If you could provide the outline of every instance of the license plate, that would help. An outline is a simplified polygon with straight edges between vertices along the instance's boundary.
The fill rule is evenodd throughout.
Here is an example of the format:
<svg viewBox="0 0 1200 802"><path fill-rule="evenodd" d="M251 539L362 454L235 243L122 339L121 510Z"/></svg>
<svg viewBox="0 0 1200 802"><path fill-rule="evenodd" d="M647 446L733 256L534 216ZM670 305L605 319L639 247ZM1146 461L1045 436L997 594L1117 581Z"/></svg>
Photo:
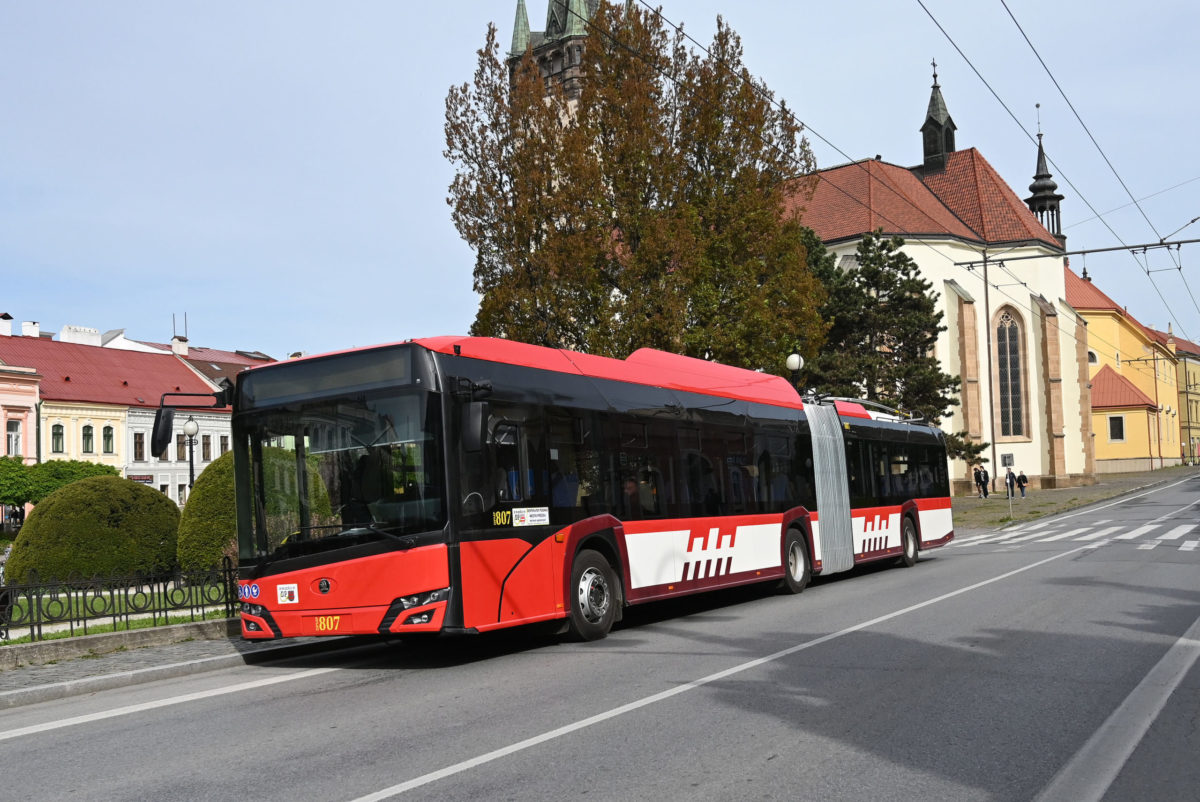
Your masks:
<svg viewBox="0 0 1200 802"><path fill-rule="evenodd" d="M318 636L327 635L337 635L351 631L351 616L347 614L331 614L325 615L305 616L305 634Z"/></svg>

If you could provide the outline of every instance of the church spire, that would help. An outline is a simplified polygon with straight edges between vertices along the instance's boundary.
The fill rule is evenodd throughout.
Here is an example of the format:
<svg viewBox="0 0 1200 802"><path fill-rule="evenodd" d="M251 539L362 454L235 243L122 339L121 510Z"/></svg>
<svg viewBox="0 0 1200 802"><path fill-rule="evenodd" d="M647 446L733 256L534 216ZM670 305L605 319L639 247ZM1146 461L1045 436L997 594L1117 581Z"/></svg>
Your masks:
<svg viewBox="0 0 1200 802"><path fill-rule="evenodd" d="M945 168L948 154L955 150L954 134L956 127L947 109L937 78L936 61L933 61L933 84L925 122L922 126L924 167L926 171L937 171Z"/></svg>
<svg viewBox="0 0 1200 802"><path fill-rule="evenodd" d="M518 0L514 24L512 44L509 55L513 57L523 56L529 46L530 32L525 0Z"/></svg>
<svg viewBox="0 0 1200 802"><path fill-rule="evenodd" d="M1056 194L1057 186L1050 173L1042 141L1043 135L1040 129L1040 118L1038 129L1038 152L1034 180L1029 187L1031 195L1025 202L1043 225L1059 242L1064 248L1066 238L1061 229L1060 202L1064 196ZM1036 106L1040 111L1040 103Z"/></svg>

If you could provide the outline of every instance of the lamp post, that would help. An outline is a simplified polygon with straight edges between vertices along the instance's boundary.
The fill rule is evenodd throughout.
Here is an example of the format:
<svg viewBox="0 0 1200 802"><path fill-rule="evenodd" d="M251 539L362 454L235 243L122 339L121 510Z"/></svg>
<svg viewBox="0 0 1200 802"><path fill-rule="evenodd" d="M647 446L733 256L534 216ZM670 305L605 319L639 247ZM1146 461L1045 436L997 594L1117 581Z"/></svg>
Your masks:
<svg viewBox="0 0 1200 802"><path fill-rule="evenodd" d="M791 382L798 392L801 392L799 385L799 374L804 365L804 358L798 353L794 352L785 359L785 365L791 374Z"/></svg>
<svg viewBox="0 0 1200 802"><path fill-rule="evenodd" d="M198 424L191 415L183 425L183 432L187 438L188 444L189 478L188 489L189 487L189 493L194 484L194 448L195 438L198 432L199 428Z"/></svg>

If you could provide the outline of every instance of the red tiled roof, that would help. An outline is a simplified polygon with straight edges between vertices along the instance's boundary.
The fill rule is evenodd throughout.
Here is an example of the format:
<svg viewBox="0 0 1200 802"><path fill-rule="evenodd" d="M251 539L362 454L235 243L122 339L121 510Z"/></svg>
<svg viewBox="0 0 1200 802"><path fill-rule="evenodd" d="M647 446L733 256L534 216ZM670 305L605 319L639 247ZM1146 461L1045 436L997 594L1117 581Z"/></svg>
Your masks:
<svg viewBox="0 0 1200 802"><path fill-rule="evenodd" d="M1144 327L1153 339L1160 344L1166 347L1169 339L1173 339L1175 344L1176 352L1181 353L1186 353L1191 355L1200 356L1200 345L1177 335L1165 333L1149 327Z"/></svg>
<svg viewBox="0 0 1200 802"><path fill-rule="evenodd" d="M802 223L814 230L822 241L828 242L855 237L880 228L889 234L922 235L947 235L975 241L978 237L948 210L929 189L907 169L875 160L867 160L821 171L812 198L805 204L802 197L793 196L788 199L788 212L803 206Z"/></svg>
<svg viewBox="0 0 1200 802"><path fill-rule="evenodd" d="M1092 377L1091 404L1093 409L1101 409L1127 407L1148 407L1153 409L1156 405L1152 400L1128 380L1121 376L1109 365L1105 365Z"/></svg>
<svg viewBox="0 0 1200 802"><path fill-rule="evenodd" d="M43 376L40 386L40 397L50 401L96 403L149 408L157 407L164 392L212 393L211 388L171 354L158 354L67 343L42 338L7 336L0 336L0 360L33 367Z"/></svg>
<svg viewBox="0 0 1200 802"><path fill-rule="evenodd" d="M950 153L945 170L925 175L922 167L909 169L872 159L819 171L814 195L806 202L799 192L787 200L787 211L802 210L802 222L814 230L824 243L853 238L875 229L909 238L925 236L947 236L987 244L1038 241L1057 249L1062 247L975 148Z"/></svg>
<svg viewBox="0 0 1200 802"><path fill-rule="evenodd" d="M1040 241L1057 248L1062 247L1018 197L976 148L951 152L943 170L921 176L925 184L949 209L988 243Z"/></svg>
<svg viewBox="0 0 1200 802"><path fill-rule="evenodd" d="M1110 311L1117 312L1132 326L1143 333L1150 341L1157 342L1165 347L1166 343L1166 335L1162 335L1160 340L1155 331L1142 324L1123 307L1114 301L1091 281L1086 281L1076 274L1068 267L1064 266L1064 274L1067 303L1078 311ZM1189 342L1185 340L1177 340L1177 347L1179 342Z"/></svg>
<svg viewBox="0 0 1200 802"><path fill-rule="evenodd" d="M260 352L230 351L201 347L189 347L186 359L191 360L222 363L246 366L255 366L274 361L271 357ZM142 344L161 349L166 352L172 353L172 344L167 344L139 341Z"/></svg>

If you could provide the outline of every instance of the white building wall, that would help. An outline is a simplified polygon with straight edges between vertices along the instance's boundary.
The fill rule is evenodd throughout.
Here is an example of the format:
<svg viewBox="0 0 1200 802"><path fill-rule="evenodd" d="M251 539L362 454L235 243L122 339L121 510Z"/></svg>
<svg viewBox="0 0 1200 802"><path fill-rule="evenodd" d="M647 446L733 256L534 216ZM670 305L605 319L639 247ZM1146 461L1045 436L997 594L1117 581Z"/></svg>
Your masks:
<svg viewBox="0 0 1200 802"><path fill-rule="evenodd" d="M232 446L230 415L200 410L176 410L172 435L163 458L150 453L155 409L130 408L128 412L126 452L128 456L123 472L126 477L161 491L182 507L189 492L189 460L186 439L181 453L178 444L178 437L183 435L183 424L192 416L199 426L193 450L194 474L197 479L206 468L222 454L222 437L228 451ZM144 445L141 460L137 459L136 444L139 434ZM207 436L209 444L208 459L205 458L204 441Z"/></svg>

